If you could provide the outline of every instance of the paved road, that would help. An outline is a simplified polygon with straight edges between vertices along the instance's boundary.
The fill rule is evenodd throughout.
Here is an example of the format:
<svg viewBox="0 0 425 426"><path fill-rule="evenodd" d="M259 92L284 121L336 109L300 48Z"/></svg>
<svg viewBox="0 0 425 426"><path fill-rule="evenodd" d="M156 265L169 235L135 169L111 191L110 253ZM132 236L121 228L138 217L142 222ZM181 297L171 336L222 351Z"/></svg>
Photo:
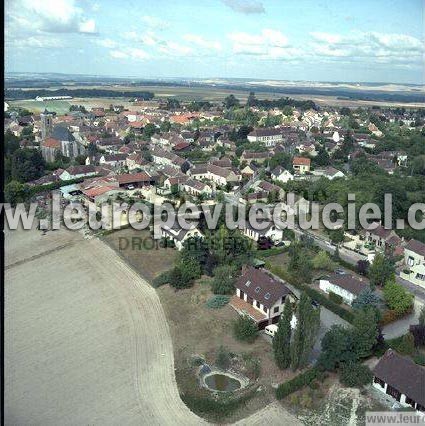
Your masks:
<svg viewBox="0 0 425 426"><path fill-rule="evenodd" d="M164 312L155 290L119 258L115 252L97 239L84 240L80 234L60 230L43 236L37 231L6 233L6 271L5 294L6 300L5 323L5 424L12 425L99 425L198 425L206 423L190 411L180 399L175 379L172 343ZM279 404L272 404L239 423L244 425L255 424L300 424Z"/></svg>

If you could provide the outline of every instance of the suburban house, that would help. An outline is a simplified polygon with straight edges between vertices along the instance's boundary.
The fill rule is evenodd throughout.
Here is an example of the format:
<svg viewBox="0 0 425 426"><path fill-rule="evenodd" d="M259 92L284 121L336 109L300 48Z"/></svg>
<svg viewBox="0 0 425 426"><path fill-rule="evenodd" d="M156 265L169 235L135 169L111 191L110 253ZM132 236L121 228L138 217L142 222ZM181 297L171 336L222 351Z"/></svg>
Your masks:
<svg viewBox="0 0 425 426"><path fill-rule="evenodd" d="M328 167L320 169L315 169L312 173L313 175L321 177L325 177L330 180L332 180L336 178L341 178L345 177L344 173L332 167Z"/></svg>
<svg viewBox="0 0 425 426"><path fill-rule="evenodd" d="M310 172L310 168L311 162L310 158L300 157L294 157L293 160L293 167L294 171L298 174L304 174Z"/></svg>
<svg viewBox="0 0 425 426"><path fill-rule="evenodd" d="M247 164L241 171L242 177L250 178L258 171L259 167L254 164L256 163L249 163L251 164Z"/></svg>
<svg viewBox="0 0 425 426"><path fill-rule="evenodd" d="M411 239L404 248L404 263L407 268L401 272L401 277L415 284L420 286L425 287L425 244L417 240Z"/></svg>
<svg viewBox="0 0 425 426"><path fill-rule="evenodd" d="M207 179L208 179L219 185L223 186L229 183L235 183L241 181L241 176L237 174L231 169L221 167L210 164L208 167Z"/></svg>
<svg viewBox="0 0 425 426"><path fill-rule="evenodd" d="M103 154L99 157L98 161L100 165L110 165L114 167L123 167L126 165L126 161L127 155L125 154Z"/></svg>
<svg viewBox="0 0 425 426"><path fill-rule="evenodd" d="M203 238L204 236L197 227L187 230L181 228L177 220L171 228L165 225L161 228L161 237L170 240L174 242L176 248L180 251L183 247L185 241L190 238L197 238L195 237Z"/></svg>
<svg viewBox="0 0 425 426"><path fill-rule="evenodd" d="M418 414L423 415L425 411L425 368L417 364L412 360L398 354L393 349L388 349L373 370L373 387L391 397L391 400L396 401L403 407L411 407L415 409Z"/></svg>
<svg viewBox="0 0 425 426"><path fill-rule="evenodd" d="M199 179L200 180L209 178L208 177L208 165L206 164L199 164L189 169L189 170L187 174L195 179Z"/></svg>
<svg viewBox="0 0 425 426"><path fill-rule="evenodd" d="M63 181L75 179L83 177L87 177L92 176L96 174L96 171L95 166L91 165L80 165L78 166L72 166L62 172L59 177Z"/></svg>
<svg viewBox="0 0 425 426"><path fill-rule="evenodd" d="M379 224L376 228L372 229L368 229L365 231L366 241L370 244L374 244L376 249L383 251L393 250L401 240L395 232L394 230L386 229Z"/></svg>
<svg viewBox="0 0 425 426"><path fill-rule="evenodd" d="M270 222L262 229L256 229L252 227L248 221L246 221L242 230L244 235L253 240L257 241L261 238L270 238L273 242L277 242L282 241L283 237L283 231L278 227L274 224Z"/></svg>
<svg viewBox="0 0 425 426"><path fill-rule="evenodd" d="M255 152L244 150L240 158L241 161L244 161L249 164L252 162L257 162L255 163L259 164L263 163L270 158L270 153L266 151L259 152Z"/></svg>
<svg viewBox="0 0 425 426"><path fill-rule="evenodd" d="M287 183L289 180L293 180L294 178L293 174L288 171L281 166L277 166L276 168L272 170L271 175L271 179L279 181L283 183Z"/></svg>
<svg viewBox="0 0 425 426"><path fill-rule="evenodd" d="M338 275L339 274L334 274L327 278L320 279L319 286L321 290L328 294L332 292L342 297L343 300L347 305L351 305L361 292L369 287L368 284L348 274Z"/></svg>
<svg viewBox="0 0 425 426"><path fill-rule="evenodd" d="M156 177L152 176L145 172L141 172L132 174L131 173L118 175L117 178L119 185L118 187L131 189L138 188L145 186L154 185L156 181Z"/></svg>
<svg viewBox="0 0 425 426"><path fill-rule="evenodd" d="M198 196L202 194L204 194L208 196L211 195L212 191L211 187L204 183L198 180L188 178L185 182L180 185L183 191L191 195Z"/></svg>
<svg viewBox="0 0 425 426"><path fill-rule="evenodd" d="M263 143L267 147L271 147L283 141L283 135L279 129L271 128L259 128L254 130L248 134L247 138L249 142L256 142Z"/></svg>
<svg viewBox="0 0 425 426"><path fill-rule="evenodd" d="M277 279L263 269L257 269L251 266L246 266L242 268L242 274L237 280L235 284L235 294L231 299L230 304L240 315L247 315L253 319L257 324L259 329L264 329L268 324L277 323L282 313L287 296L291 302L295 302L295 297L283 281Z"/></svg>

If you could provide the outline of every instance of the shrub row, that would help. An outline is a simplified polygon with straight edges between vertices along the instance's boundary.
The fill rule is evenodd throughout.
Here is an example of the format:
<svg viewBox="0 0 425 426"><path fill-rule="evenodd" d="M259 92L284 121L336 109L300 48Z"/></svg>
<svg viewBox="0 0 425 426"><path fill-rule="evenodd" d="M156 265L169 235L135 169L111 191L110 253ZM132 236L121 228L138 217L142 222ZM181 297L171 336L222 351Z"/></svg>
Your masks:
<svg viewBox="0 0 425 426"><path fill-rule="evenodd" d="M354 321L354 314L331 300L324 294L311 287L307 285L298 283L297 281L293 279L291 275L279 267L272 267L271 271L278 276L300 290L306 292L310 298L311 298L348 322L351 323Z"/></svg>
<svg viewBox="0 0 425 426"><path fill-rule="evenodd" d="M204 397L181 394L181 398L186 405L194 412L198 414L204 414L209 415L218 420L220 420L231 414L246 403L255 395L257 388L253 388L248 392L238 398L231 398L219 399L217 400L210 397Z"/></svg>
<svg viewBox="0 0 425 426"><path fill-rule="evenodd" d="M166 271L155 277L152 281L152 286L155 288L157 288L170 282L170 271Z"/></svg>
<svg viewBox="0 0 425 426"><path fill-rule="evenodd" d="M331 291L329 291L329 299L333 302L339 305L341 305L343 301L343 298L339 295Z"/></svg>
<svg viewBox="0 0 425 426"><path fill-rule="evenodd" d="M292 393L313 382L317 378L319 374L319 370L314 367L296 376L292 379L279 385L276 391L276 399L282 399Z"/></svg>

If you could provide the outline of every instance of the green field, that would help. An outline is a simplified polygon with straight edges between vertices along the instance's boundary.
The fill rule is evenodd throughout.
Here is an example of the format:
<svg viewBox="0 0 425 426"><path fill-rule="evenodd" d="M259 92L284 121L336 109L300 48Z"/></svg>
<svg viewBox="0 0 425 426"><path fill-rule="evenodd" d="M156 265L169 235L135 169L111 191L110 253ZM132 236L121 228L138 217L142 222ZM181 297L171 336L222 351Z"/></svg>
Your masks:
<svg viewBox="0 0 425 426"><path fill-rule="evenodd" d="M20 100L18 101L7 101L11 108L16 107L24 108L36 114L42 112L46 109L51 112L55 112L60 115L68 112L71 104L69 101L63 100L38 101L34 100Z"/></svg>

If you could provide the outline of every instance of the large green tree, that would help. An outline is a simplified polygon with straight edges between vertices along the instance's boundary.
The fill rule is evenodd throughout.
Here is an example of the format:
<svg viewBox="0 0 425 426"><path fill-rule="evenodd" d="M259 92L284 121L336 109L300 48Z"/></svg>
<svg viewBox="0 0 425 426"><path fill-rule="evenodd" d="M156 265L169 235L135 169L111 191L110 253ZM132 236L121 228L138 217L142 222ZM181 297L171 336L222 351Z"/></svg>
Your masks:
<svg viewBox="0 0 425 426"><path fill-rule="evenodd" d="M280 319L278 323L278 329L276 333L273 338L273 347L274 355L277 366L281 369L287 369L290 365L291 359L290 346L292 329L291 331L292 307L289 299L287 298L285 302L284 309Z"/></svg>
<svg viewBox="0 0 425 426"><path fill-rule="evenodd" d="M307 294L303 292L298 303L296 317L297 321L293 339L291 346L291 366L294 370L305 367L308 363L308 360L313 348L317 335L320 324L320 309L313 307L311 299Z"/></svg>
<svg viewBox="0 0 425 426"><path fill-rule="evenodd" d="M356 312L353 324L354 327L353 332L353 336L355 343L355 349L359 358L364 358L370 355L374 346L377 342L378 334L379 336L377 311L372 307L367 307Z"/></svg>
<svg viewBox="0 0 425 426"><path fill-rule="evenodd" d="M393 261L389 258L383 254L377 253L374 258L373 262L369 268L368 274L369 276L371 286L378 286L382 287L385 283L394 277L395 271L395 266Z"/></svg>

